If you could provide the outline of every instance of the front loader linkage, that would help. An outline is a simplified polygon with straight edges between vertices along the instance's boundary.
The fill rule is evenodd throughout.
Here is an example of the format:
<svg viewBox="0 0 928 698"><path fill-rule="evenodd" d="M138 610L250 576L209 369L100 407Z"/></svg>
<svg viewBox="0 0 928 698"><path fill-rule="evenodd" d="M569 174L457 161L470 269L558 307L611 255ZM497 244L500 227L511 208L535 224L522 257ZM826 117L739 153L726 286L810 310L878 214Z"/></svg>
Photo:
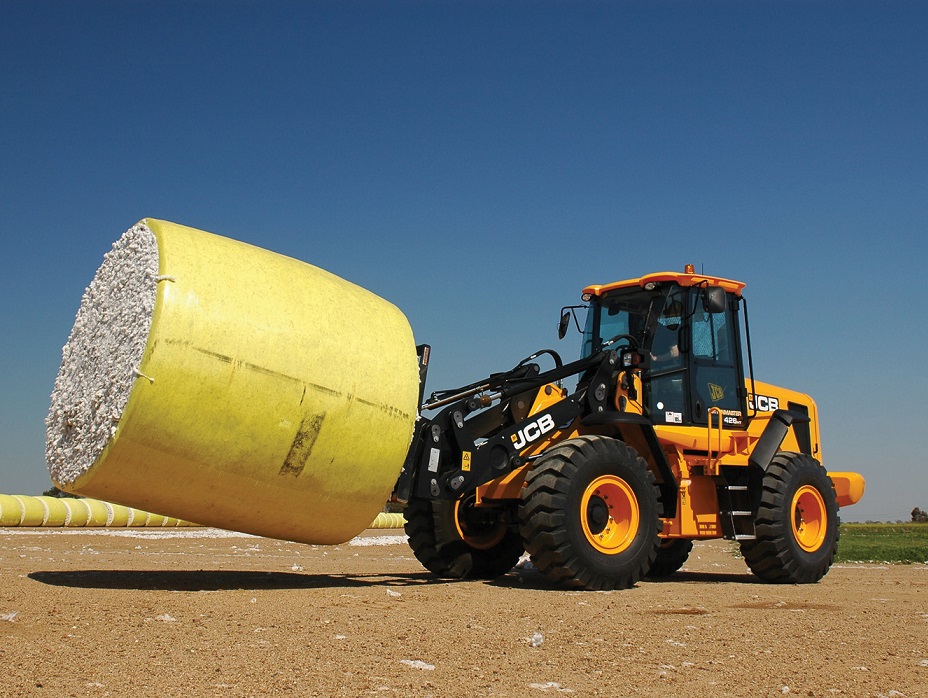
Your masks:
<svg viewBox="0 0 928 698"><path fill-rule="evenodd" d="M432 419L418 417L411 446L396 486L395 499L405 503L412 497L427 499L454 499L525 464L520 453L543 436L559 429L565 429L580 416L607 411L608 388L618 367L618 356L616 351L603 351L564 366L553 352L545 351L533 355L508 372L493 375L486 379L456 390L434 394L421 410L442 408ZM516 396L536 390L546 385L583 372L577 391L523 421L514 422L500 406ZM554 355L556 367L540 373L537 364L526 363L543 353ZM471 414L487 407L497 401L499 406L485 410L489 418L467 419Z"/></svg>

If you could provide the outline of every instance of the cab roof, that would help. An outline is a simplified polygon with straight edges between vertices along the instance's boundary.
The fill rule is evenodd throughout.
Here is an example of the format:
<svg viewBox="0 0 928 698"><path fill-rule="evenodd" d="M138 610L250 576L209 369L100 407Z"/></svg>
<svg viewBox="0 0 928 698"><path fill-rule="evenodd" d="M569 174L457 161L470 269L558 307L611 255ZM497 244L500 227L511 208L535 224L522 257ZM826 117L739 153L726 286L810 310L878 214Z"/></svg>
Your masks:
<svg viewBox="0 0 928 698"><path fill-rule="evenodd" d="M583 293L592 296L600 296L607 292L623 288L644 287L650 283L661 284L659 283L674 282L683 287L687 287L705 284L722 287L726 292L730 292L740 297L745 284L741 282L703 274L664 271L653 273L637 278L624 280L601 285L591 285L583 289Z"/></svg>

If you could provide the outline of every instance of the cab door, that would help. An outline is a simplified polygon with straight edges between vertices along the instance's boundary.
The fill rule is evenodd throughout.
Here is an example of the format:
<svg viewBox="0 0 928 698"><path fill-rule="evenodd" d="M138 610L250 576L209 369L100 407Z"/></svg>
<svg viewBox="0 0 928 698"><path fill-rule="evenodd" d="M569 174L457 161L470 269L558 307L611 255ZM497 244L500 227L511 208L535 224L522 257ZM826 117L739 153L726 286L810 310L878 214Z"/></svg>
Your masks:
<svg viewBox="0 0 928 698"><path fill-rule="evenodd" d="M732 428L743 428L745 424L744 413L744 393L740 357L737 306L730 302L725 302L725 308L718 312L707 311L702 289L694 288L690 290L689 307L691 311L685 325L686 330L683 349L684 359L688 367L688 410L689 424L706 425L710 408L721 409L723 425Z"/></svg>
<svg viewBox="0 0 928 698"><path fill-rule="evenodd" d="M707 289L702 286L688 289L678 288L667 294L664 306L651 331L647 396L648 410L655 424L693 426L707 426L709 410L713 408L721 409L723 425L729 428L745 428L745 392L743 388L737 305L727 296L721 297L722 289L714 289L715 303L707 303Z"/></svg>

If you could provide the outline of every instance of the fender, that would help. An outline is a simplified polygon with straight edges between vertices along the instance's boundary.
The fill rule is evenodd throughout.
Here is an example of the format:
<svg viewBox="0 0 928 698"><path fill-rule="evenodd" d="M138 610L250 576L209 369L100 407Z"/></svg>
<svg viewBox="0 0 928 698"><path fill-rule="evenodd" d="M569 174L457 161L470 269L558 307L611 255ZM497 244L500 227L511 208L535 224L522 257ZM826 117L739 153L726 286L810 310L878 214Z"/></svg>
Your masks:
<svg viewBox="0 0 928 698"><path fill-rule="evenodd" d="M852 472L828 472L836 491L838 507L844 507L857 503L863 496L865 488L865 480L862 475Z"/></svg>
<svg viewBox="0 0 928 698"><path fill-rule="evenodd" d="M773 413L761 436L753 449L749 458L749 465L757 467L764 473L778 451L782 442L793 423L806 423L810 421L809 416L796 411L777 409Z"/></svg>
<svg viewBox="0 0 928 698"><path fill-rule="evenodd" d="M586 427L611 425L616 427L623 439L627 442L629 433L635 433L641 437L637 442L646 444L648 451L639 453L649 464L656 468L661 480L658 484L660 490L665 519L676 517L678 483L669 465L655 433L652 424L641 414L613 411L605 411L588 415L580 421Z"/></svg>

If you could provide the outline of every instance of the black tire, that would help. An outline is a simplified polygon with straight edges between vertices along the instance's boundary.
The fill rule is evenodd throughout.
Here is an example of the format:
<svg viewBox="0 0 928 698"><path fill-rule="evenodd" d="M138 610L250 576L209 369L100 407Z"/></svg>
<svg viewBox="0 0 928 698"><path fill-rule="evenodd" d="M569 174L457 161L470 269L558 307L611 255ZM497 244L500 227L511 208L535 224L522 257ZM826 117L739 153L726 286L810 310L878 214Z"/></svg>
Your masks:
<svg viewBox="0 0 928 698"><path fill-rule="evenodd" d="M752 572L763 581L774 583L789 583L800 584L817 582L826 574L835 557L839 535L838 507L834 487L824 468L813 458L805 454L781 452L774 457L763 478L761 501L755 522L756 540L741 542L741 551Z"/></svg>
<svg viewBox="0 0 928 698"><path fill-rule="evenodd" d="M414 500L409 503L404 513L406 520L404 528L415 556L432 574L446 578L494 579L505 574L515 566L524 551L521 540L513 525L507 523L503 510L477 510L472 507L473 495L461 501L441 500Z"/></svg>
<svg viewBox="0 0 928 698"><path fill-rule="evenodd" d="M535 566L553 582L594 591L631 587L644 577L655 558L660 541L659 495L654 476L632 448L617 439L600 436L584 436L565 441L544 454L527 475L519 515L521 536Z"/></svg>
<svg viewBox="0 0 928 698"><path fill-rule="evenodd" d="M650 579L670 576L676 572L685 564L693 547L693 541L686 539L663 539L658 549L656 558L651 565L647 575Z"/></svg>

